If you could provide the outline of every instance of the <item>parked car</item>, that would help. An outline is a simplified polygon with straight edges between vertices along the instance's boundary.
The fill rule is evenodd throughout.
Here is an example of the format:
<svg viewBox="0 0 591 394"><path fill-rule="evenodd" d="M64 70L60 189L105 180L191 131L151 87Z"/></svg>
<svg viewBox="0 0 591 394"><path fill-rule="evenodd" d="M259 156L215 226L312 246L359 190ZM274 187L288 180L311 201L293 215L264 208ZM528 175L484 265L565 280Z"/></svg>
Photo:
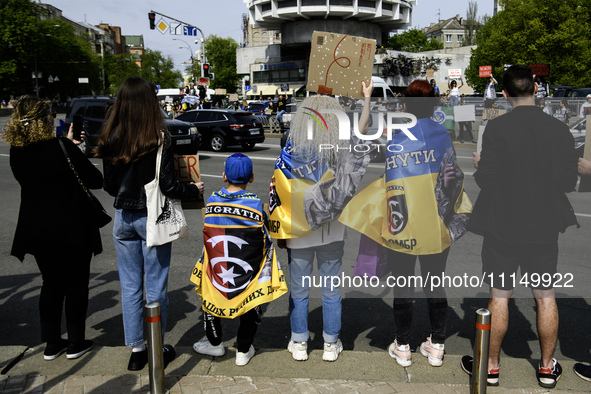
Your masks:
<svg viewBox="0 0 591 394"><path fill-rule="evenodd" d="M78 114L83 116L83 125L86 137L84 142L79 146L88 157L92 149L97 146L100 132L109 108L115 103L115 97L107 96L89 96L87 97L78 97L73 99L68 110L65 121L67 130L73 121L73 116ZM184 122L171 119L162 109L161 111L168 130L171 135L175 154L197 154L200 142L200 136L196 127Z"/></svg>
<svg viewBox="0 0 591 394"><path fill-rule="evenodd" d="M585 99L586 95L591 94L591 87L585 88L577 88L569 86L565 86L561 85L562 86L551 86L554 90L552 97L557 98L569 97L573 99Z"/></svg>
<svg viewBox="0 0 591 394"><path fill-rule="evenodd" d="M251 112L257 114L263 114L265 109L269 106L269 102L257 101L259 102L250 102L246 111Z"/></svg>
<svg viewBox="0 0 591 394"><path fill-rule="evenodd" d="M203 146L209 146L212 150L217 152L225 150L227 146L239 145L246 151L250 150L258 143L264 142L265 138L262 124L255 115L249 112L229 110L206 110L202 109L188 111L178 116L177 119L187 122L199 129L203 142Z"/></svg>

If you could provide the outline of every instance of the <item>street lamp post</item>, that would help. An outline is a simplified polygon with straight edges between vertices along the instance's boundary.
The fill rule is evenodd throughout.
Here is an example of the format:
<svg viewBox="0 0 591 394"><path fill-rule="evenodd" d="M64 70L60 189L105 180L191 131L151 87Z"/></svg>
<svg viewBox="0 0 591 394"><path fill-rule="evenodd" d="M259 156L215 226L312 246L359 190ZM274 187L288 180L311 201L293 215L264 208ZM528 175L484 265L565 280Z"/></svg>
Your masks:
<svg viewBox="0 0 591 394"><path fill-rule="evenodd" d="M181 39L174 38L173 40L179 41L183 42L186 46L186 50L187 48L190 52L191 70L191 76L193 77L193 81L195 81L195 76L194 69L195 65L194 64L195 62L193 54L193 51L190 45L185 41ZM179 49L183 48L185 47L179 47Z"/></svg>

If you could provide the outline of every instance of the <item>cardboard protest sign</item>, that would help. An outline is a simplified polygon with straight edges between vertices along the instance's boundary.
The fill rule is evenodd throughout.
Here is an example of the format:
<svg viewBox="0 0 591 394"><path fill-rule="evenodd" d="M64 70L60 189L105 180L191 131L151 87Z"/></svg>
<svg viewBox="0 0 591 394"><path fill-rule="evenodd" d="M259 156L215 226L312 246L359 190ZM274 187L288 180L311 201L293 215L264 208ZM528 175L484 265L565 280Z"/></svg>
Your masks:
<svg viewBox="0 0 591 394"><path fill-rule="evenodd" d="M506 113L506 110L502 109L492 108L485 108L483 111L482 120L491 120L496 118Z"/></svg>
<svg viewBox="0 0 591 394"><path fill-rule="evenodd" d="M238 94L230 94L229 97L229 101L238 101L239 97L238 99Z"/></svg>
<svg viewBox="0 0 591 394"><path fill-rule="evenodd" d="M537 76L549 76L550 74L550 65L548 64L529 64L530 68L532 69L532 73Z"/></svg>
<svg viewBox="0 0 591 394"><path fill-rule="evenodd" d="M591 160L591 146L590 148L591 140L591 115L586 115L586 129L585 146L583 158L587 160ZM580 182L579 188L578 192L591 192L591 176L582 176Z"/></svg>
<svg viewBox="0 0 591 394"><path fill-rule="evenodd" d="M453 79L458 79L462 78L462 70L460 69L449 69L448 72L448 76L450 80Z"/></svg>
<svg viewBox="0 0 591 394"><path fill-rule="evenodd" d="M490 77L491 75L492 68L489 64L489 66L480 66L479 69L479 77Z"/></svg>
<svg viewBox="0 0 591 394"><path fill-rule="evenodd" d="M175 173L176 178L182 183L201 182L199 164L199 155L174 155ZM204 203L203 196L200 196L200 198L196 200L182 200L182 209L198 209L204 207Z"/></svg>
<svg viewBox="0 0 591 394"><path fill-rule="evenodd" d="M216 88L215 91L215 95L226 95L226 89L218 88Z"/></svg>
<svg viewBox="0 0 591 394"><path fill-rule="evenodd" d="M476 120L475 115L475 105L464 105L460 106L454 106L454 120L457 122L470 122Z"/></svg>
<svg viewBox="0 0 591 394"><path fill-rule="evenodd" d="M313 31L312 46L310 56L306 91L332 95L340 95L348 97L362 97L362 81L370 83L376 46L376 41L371 39L335 33Z"/></svg>

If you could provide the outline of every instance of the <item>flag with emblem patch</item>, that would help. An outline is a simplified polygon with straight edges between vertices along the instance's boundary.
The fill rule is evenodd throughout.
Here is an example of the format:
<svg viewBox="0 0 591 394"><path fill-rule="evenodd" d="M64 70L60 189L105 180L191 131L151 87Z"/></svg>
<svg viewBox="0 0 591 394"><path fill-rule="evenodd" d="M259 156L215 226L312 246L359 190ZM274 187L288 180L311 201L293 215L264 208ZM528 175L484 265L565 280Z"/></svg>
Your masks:
<svg viewBox="0 0 591 394"><path fill-rule="evenodd" d="M466 225L472 206L470 201L463 189L464 174L457 162L454 149L446 129L437 124L431 119L419 119L416 126L408 130L417 138L413 141L404 133L396 133L389 142L387 156L385 162L385 174L374 181L354 197L344 210L340 218L341 222L364 234L385 247L404 253L419 255L440 253L466 232Z"/></svg>
<svg viewBox="0 0 591 394"><path fill-rule="evenodd" d="M281 266L277 260L273 244L264 225L266 217L260 200L255 194L245 191L231 193L223 189L212 194L206 203L204 219L204 246L202 256L196 264L191 276L191 281L196 284L196 292L202 296L202 308L212 315L224 318L234 318L243 314L256 306L272 301L288 291Z"/></svg>

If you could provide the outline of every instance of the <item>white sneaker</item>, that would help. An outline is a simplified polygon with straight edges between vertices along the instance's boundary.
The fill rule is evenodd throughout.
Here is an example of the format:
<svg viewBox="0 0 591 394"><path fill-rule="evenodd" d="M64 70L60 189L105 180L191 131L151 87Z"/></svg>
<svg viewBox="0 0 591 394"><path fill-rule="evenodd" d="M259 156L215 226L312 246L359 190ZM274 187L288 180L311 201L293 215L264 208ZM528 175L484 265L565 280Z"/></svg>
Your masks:
<svg viewBox="0 0 591 394"><path fill-rule="evenodd" d="M216 346L212 345L207 338L193 344L193 350L200 354L214 356L223 356L225 353L225 349L222 343Z"/></svg>
<svg viewBox="0 0 591 394"><path fill-rule="evenodd" d="M332 362L337 360L339 356L343 349L342 343L340 339L338 339L337 342L333 343L329 343L325 342L324 347L323 360Z"/></svg>
<svg viewBox="0 0 591 394"><path fill-rule="evenodd" d="M305 361L308 359L307 346L307 342L295 342L291 340L290 339L287 350L291 352L294 359L294 360L299 361Z"/></svg>
<svg viewBox="0 0 591 394"><path fill-rule="evenodd" d="M399 345L396 340L389 346L388 351L390 356L396 359L398 364L404 367L408 367L412 365L410 348L408 344L404 345Z"/></svg>
<svg viewBox="0 0 591 394"><path fill-rule="evenodd" d="M251 345L248 352L246 353L238 352L237 350L236 355L236 365L239 366L243 366L247 365L255 353L255 348Z"/></svg>

